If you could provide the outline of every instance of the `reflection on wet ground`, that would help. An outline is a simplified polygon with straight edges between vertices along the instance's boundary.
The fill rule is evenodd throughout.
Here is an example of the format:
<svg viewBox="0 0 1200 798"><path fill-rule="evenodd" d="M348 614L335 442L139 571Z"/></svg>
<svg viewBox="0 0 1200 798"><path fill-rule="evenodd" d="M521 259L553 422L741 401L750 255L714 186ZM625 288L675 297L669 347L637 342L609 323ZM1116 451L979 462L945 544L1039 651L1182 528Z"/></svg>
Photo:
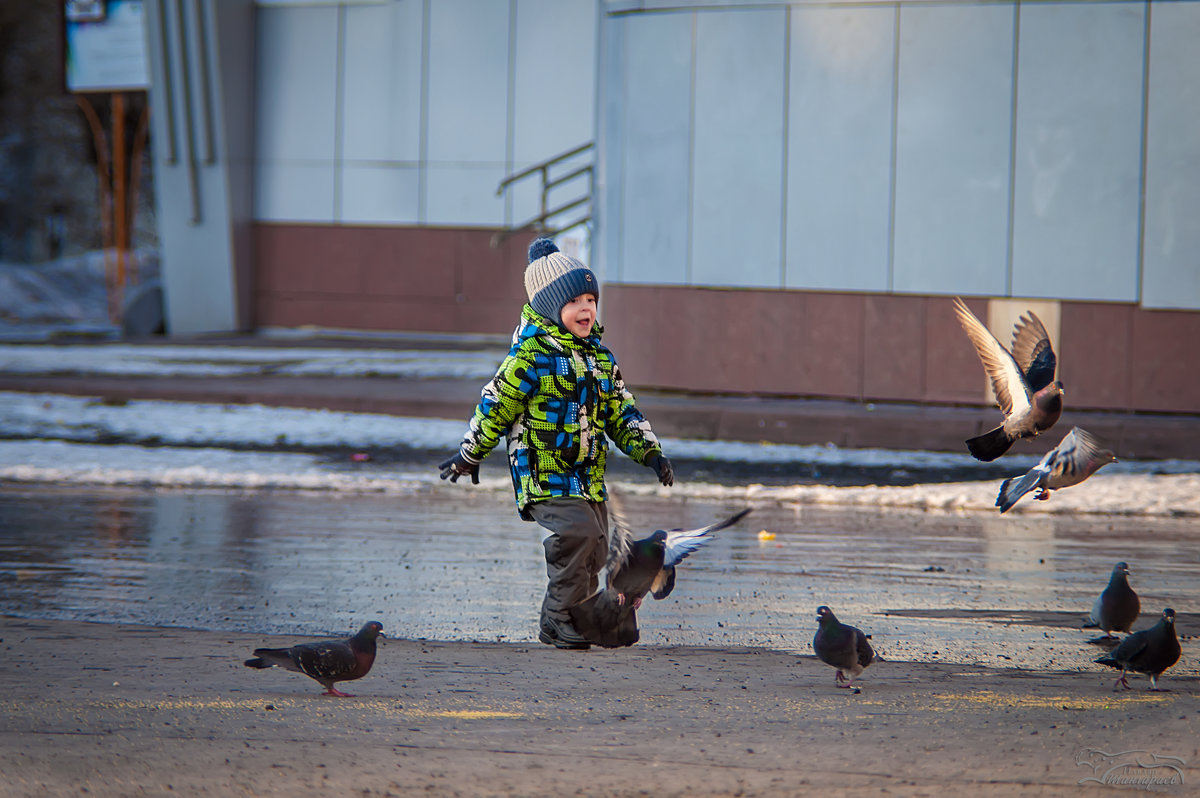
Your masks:
<svg viewBox="0 0 1200 798"><path fill-rule="evenodd" d="M293 634L332 634L354 629L367 618L379 618L391 636L447 640L532 641L545 577L540 527L518 520L509 495L431 488L404 497L313 493L4 487L0 492L0 614ZM843 621L863 627L886 658L1093 671L1097 648L1084 642L1096 634L1079 626L1117 559L1129 561L1144 613L1138 628L1150 625L1165 605L1177 609L1181 634L1197 635L1200 558L1194 519L1010 517L765 505L682 564L675 592L665 602L648 601L640 613L643 644L747 645L810 653L817 605L830 604ZM706 524L739 508L728 503L627 496L622 507L636 531ZM1184 641L1184 657L1173 672L1197 674L1194 639Z"/></svg>

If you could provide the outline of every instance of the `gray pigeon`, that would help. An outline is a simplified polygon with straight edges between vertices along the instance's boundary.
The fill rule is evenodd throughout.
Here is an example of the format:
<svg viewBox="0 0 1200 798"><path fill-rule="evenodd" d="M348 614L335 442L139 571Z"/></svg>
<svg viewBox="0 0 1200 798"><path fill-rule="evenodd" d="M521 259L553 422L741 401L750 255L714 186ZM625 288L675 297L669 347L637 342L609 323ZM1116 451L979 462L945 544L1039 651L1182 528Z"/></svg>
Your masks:
<svg viewBox="0 0 1200 798"><path fill-rule="evenodd" d="M324 695L343 697L354 697L336 689L333 683L361 678L370 671L376 656L376 637L383 637L381 622L373 621L365 624L356 635L347 639L305 643L286 648L262 648L254 650L255 658L243 662L247 667L263 669L279 666L311 677L326 688Z"/></svg>
<svg viewBox="0 0 1200 798"><path fill-rule="evenodd" d="M1165 608L1160 619L1153 627L1130 634L1111 652L1094 661L1098 663L1121 669L1121 675L1114 684L1114 691L1120 686L1131 689L1125 678L1128 671L1150 675L1151 691L1165 691L1165 688L1157 688L1156 678L1180 659L1181 646L1175 630L1175 611L1170 608Z"/></svg>
<svg viewBox="0 0 1200 798"><path fill-rule="evenodd" d="M1036 436L1054 425L1061 415L1063 404L1063 387L1061 382L1055 381L1056 359L1044 326L1033 312L1023 315L1014 329L1013 351L1009 351L967 307L960 298L955 297L955 310L961 325L975 349L991 382L997 401L1004 414L1002 425L966 441L969 451L979 460L989 462L1003 455L1016 439Z"/></svg>
<svg viewBox="0 0 1200 798"><path fill-rule="evenodd" d="M836 686L858 690L852 683L870 664L879 659L869 643L870 637L856 627L841 623L828 606L823 605L817 608L818 629L812 643L814 651L821 661L837 669L835 680Z"/></svg>
<svg viewBox="0 0 1200 798"><path fill-rule="evenodd" d="M673 591L677 567L684 559L709 541L712 533L733 525L750 513L749 508L719 522L697 529L658 530L646 538L633 541L631 531L618 516L614 516L615 523L610 542L610 553L605 567L607 572L606 587L570 610L573 624L578 632L595 644L605 647L630 646L640 638L635 617L647 592L660 601Z"/></svg>
<svg viewBox="0 0 1200 798"><path fill-rule="evenodd" d="M1012 508L1021 497L1036 487L1040 490L1034 499L1047 500L1051 491L1080 484L1102 467L1117 460L1113 452L1102 448L1091 434L1079 427L1073 427L1054 449L1047 453L1038 464L1021 477L1007 479L1002 483L996 502L1002 513Z"/></svg>
<svg viewBox="0 0 1200 798"><path fill-rule="evenodd" d="M1140 601L1138 595L1130 586L1128 580L1130 570L1126 562L1118 562L1113 568L1108 585L1095 601L1088 622L1083 628L1100 628L1105 634L1101 637L1088 641L1094 643L1117 639L1111 631L1129 632L1140 613Z"/></svg>

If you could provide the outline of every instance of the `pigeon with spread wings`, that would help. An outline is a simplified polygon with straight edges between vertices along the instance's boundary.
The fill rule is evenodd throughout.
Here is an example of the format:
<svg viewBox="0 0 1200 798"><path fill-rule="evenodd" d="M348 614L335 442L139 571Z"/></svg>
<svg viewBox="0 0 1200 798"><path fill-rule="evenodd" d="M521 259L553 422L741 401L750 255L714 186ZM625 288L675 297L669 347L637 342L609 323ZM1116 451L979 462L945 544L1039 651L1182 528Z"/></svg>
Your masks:
<svg viewBox="0 0 1200 798"><path fill-rule="evenodd" d="M1039 500L1048 500L1051 491L1076 485L1084 481L1102 467L1117 460L1113 452L1103 448L1091 434L1079 427L1073 427L1058 445L1044 456L1039 463L1022 476L1007 479L1002 483L996 502L1002 513L1012 508L1021 497L1035 488L1040 490L1034 497Z"/></svg>
<svg viewBox="0 0 1200 798"><path fill-rule="evenodd" d="M611 534L609 558L606 563L606 587L570 610L575 629L594 643L604 647L630 646L639 639L636 612L647 593L660 600L666 598L674 589L677 566L687 557L711 540L712 533L733 525L746 516L751 509L745 509L719 522L697 529L656 530L651 536L636 540L619 515L614 513L614 527Z"/></svg>
<svg viewBox="0 0 1200 798"><path fill-rule="evenodd" d="M960 298L955 298L955 311L962 326L978 355L990 380L998 403L1004 414L1003 423L994 429L965 441L972 455L982 461L992 461L1004 454L1016 439L1035 436L1053 426L1061 415L1063 404L1063 384L1054 379L1057 362L1044 325L1032 311L1022 316L1014 328L1013 348L1010 353L967 307Z"/></svg>

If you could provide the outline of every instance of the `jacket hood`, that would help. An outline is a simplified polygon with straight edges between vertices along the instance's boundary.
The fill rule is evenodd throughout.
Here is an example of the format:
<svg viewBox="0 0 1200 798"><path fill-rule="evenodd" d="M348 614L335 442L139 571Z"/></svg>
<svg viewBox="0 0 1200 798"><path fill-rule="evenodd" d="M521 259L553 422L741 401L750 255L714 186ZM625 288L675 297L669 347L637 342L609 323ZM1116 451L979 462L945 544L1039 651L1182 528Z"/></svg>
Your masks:
<svg viewBox="0 0 1200 798"><path fill-rule="evenodd" d="M598 322L594 323L591 334L585 339L580 339L557 323L553 323L533 309L531 305L527 304L523 308L520 322L514 333L512 344L516 345L519 341L540 335L546 336L556 341L564 348L576 347L585 342L598 346L604 329Z"/></svg>

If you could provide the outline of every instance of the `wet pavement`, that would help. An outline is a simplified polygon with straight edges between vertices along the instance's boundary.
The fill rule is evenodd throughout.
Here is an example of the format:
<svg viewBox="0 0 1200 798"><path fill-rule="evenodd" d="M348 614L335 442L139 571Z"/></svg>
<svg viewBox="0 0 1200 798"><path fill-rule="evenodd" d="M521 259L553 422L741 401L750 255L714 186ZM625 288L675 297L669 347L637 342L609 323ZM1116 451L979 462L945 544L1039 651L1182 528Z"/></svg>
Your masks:
<svg viewBox="0 0 1200 798"><path fill-rule="evenodd" d="M540 527L517 519L510 496L445 485L396 497L298 492L8 486L0 494L0 614L248 632L303 634L341 633L377 617L395 637L452 641L532 642L544 579ZM842 620L864 628L885 658L1060 670L1102 670L1091 662L1100 651L1079 626L1117 559L1129 561L1143 608L1142 629L1168 604L1180 612L1180 634L1196 636L1200 562L1194 519L1032 517L764 505L682 564L675 593L662 603L649 600L640 614L643 645L752 646L809 654L817 605L830 604ZM710 500L628 496L622 505L635 530L706 524L742 506ZM1169 674L1197 674L1194 640L1184 639L1184 658Z"/></svg>

